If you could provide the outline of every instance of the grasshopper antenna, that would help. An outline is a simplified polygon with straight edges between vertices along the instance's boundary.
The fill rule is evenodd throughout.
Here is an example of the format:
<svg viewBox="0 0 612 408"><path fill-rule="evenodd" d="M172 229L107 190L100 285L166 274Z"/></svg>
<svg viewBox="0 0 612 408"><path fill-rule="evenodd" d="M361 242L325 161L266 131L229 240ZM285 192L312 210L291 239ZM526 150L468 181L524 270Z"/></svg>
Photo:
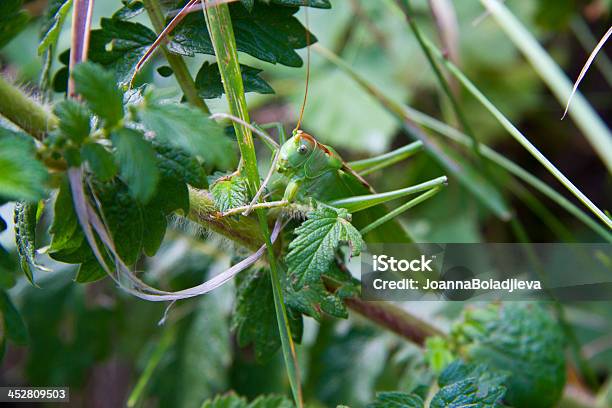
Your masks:
<svg viewBox="0 0 612 408"><path fill-rule="evenodd" d="M307 100L310 76L310 36L308 16L308 7L304 1L305 10L306 38L306 48L307 52L306 67L306 76L304 97L302 103L298 120L295 128L292 133L295 134L300 128ZM254 206L258 201L261 195L264 191L272 176L275 170L279 156L280 150L277 150L273 157L270 169L259 189L253 198L248 207L242 214L244 216L248 216L252 211Z"/></svg>
<svg viewBox="0 0 612 408"><path fill-rule="evenodd" d="M309 87L310 73L310 61L311 57L310 52L310 35L309 26L308 11L308 7L304 4L306 6L304 9L305 13L306 33L306 49L307 53L306 66L306 76L304 97L303 99L297 124L293 132L294 133L300 129L301 123L303 116L307 100Z"/></svg>

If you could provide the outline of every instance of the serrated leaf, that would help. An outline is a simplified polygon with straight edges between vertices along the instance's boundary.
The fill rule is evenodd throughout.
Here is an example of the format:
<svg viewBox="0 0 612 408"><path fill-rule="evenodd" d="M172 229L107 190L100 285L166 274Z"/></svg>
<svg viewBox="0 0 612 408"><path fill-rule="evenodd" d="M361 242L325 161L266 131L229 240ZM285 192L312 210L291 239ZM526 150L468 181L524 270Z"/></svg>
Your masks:
<svg viewBox="0 0 612 408"><path fill-rule="evenodd" d="M307 46L306 29L293 15L298 11L299 7L285 7L271 6L256 2L250 13L241 3L233 3L229 5L237 49L263 61L297 67L302 66L302 60L295 50ZM202 13L191 13L176 28L173 33L173 38L169 45L171 51L184 55L192 56L196 53L215 55ZM310 33L310 45L317 41L314 35Z"/></svg>
<svg viewBox="0 0 612 408"><path fill-rule="evenodd" d="M28 202L20 201L15 204L14 214L15 234L16 245L22 270L31 284L35 285L35 281L33 273L33 269L44 269L36 263L36 232L38 205L38 202Z"/></svg>
<svg viewBox="0 0 612 408"><path fill-rule="evenodd" d="M75 84L75 89L86 101L91 110L102 119L103 119L107 128L114 126L123 118L123 94L116 84L113 73L104 69L100 65L89 62L85 62L76 66L72 73Z"/></svg>
<svg viewBox="0 0 612 408"><path fill-rule="evenodd" d="M451 364L443 371L438 380L440 390L436 393L431 402L430 407L435 408L462 407L471 406L481 408L499 408L503 407L502 400L506 392L506 388L503 384L507 378L506 374L489 369L486 365L468 365L459 359Z"/></svg>
<svg viewBox="0 0 612 408"><path fill-rule="evenodd" d="M286 289L285 299L288 305L297 311L320 321L322 316L321 312L327 313L328 315L339 318L348 318L348 312L341 297L333 293L328 292L321 282L313 282L303 286L298 291L290 287Z"/></svg>
<svg viewBox="0 0 612 408"><path fill-rule="evenodd" d="M91 129L90 124L90 114L88 109L82 104L72 99L68 99L60 102L54 106L54 114L60 119L59 128L62 133L76 144L81 144L84 139L89 135Z"/></svg>
<svg viewBox="0 0 612 408"><path fill-rule="evenodd" d="M247 182L246 177L235 175L230 177L221 177L211 186L210 190L216 205L220 212L224 212L232 208L248 205L249 201Z"/></svg>
<svg viewBox="0 0 612 408"><path fill-rule="evenodd" d="M381 392L376 394L376 400L372 403L368 404L367 408L424 408L424 401L417 395L394 391L396 392Z"/></svg>
<svg viewBox="0 0 612 408"><path fill-rule="evenodd" d="M269 271L263 269L254 269L243 275L239 275L237 287L236 302L232 319L232 330L235 330L238 343L242 348L250 344L254 346L256 360L261 363L268 361L281 345L276 318L272 288Z"/></svg>
<svg viewBox="0 0 612 408"><path fill-rule="evenodd" d="M103 278L107 276L106 272L95 258L91 258L80 265L74 280L78 283L87 283L94 282Z"/></svg>
<svg viewBox="0 0 612 408"><path fill-rule="evenodd" d="M145 11L144 6L141 0L135 0L133 1L124 1L124 7L123 7L113 14L112 18L122 20L128 20L133 18L139 15Z"/></svg>
<svg viewBox="0 0 612 408"><path fill-rule="evenodd" d="M142 133L133 129L122 128L112 133L111 139L116 150L116 158L119 165L121 177L127 185L132 196L141 203L147 203L156 191L157 184L159 180L159 171L157 167L157 162L156 153L151 143L145 140Z"/></svg>
<svg viewBox="0 0 612 408"><path fill-rule="evenodd" d="M275 395L262 395L258 397L248 405L248 408L293 408L294 404L290 400L283 396Z"/></svg>
<svg viewBox="0 0 612 408"><path fill-rule="evenodd" d="M153 141L153 146L157 154L159 165L160 173L167 177L171 177L198 188L203 188L207 187L207 181L206 174L202 165L195 157L190 155L184 150L178 147L172 145L166 142Z"/></svg>
<svg viewBox="0 0 612 408"><path fill-rule="evenodd" d="M307 6L315 8L320 8L327 9L331 8L331 3L327 0L269 0L270 3L276 4L284 6Z"/></svg>
<svg viewBox="0 0 612 408"><path fill-rule="evenodd" d="M4 47L9 42L26 26L30 18L26 11L22 10L22 0L2 0L0 3L0 48Z"/></svg>
<svg viewBox="0 0 612 408"><path fill-rule="evenodd" d="M551 316L540 305L509 302L502 305L492 304L484 308L467 311L463 322L454 329L453 336L468 360L488 365L491 369L506 370L511 374L507 383L508 389L505 401L514 406L526 406L553 407L560 397L565 384L565 369L564 336L559 326Z"/></svg>
<svg viewBox="0 0 612 408"><path fill-rule="evenodd" d="M308 215L308 219L299 227L295 229L296 238L290 243L287 258L289 273L293 283L299 289L309 284L318 282L323 274L328 271L337 251L342 243L347 243L350 248L351 255L356 257L360 253L363 241L359 232L348 220L348 213L344 210L322 205L313 212Z"/></svg>
<svg viewBox="0 0 612 408"><path fill-rule="evenodd" d="M118 167L112 154L105 147L98 143L93 142L84 144L81 148L81 158L88 163L90 169L96 176L96 177L102 181L108 181L115 177L118 171Z"/></svg>
<svg viewBox="0 0 612 408"><path fill-rule="evenodd" d="M212 399L207 400L202 404L201 408L291 408L294 406L291 401L282 396L268 395L262 395L250 403L248 403L246 399L237 395L232 392L224 395L219 395Z"/></svg>
<svg viewBox="0 0 612 408"><path fill-rule="evenodd" d="M156 40L157 36L154 32L142 24L125 21L115 18L111 19L103 18L100 21L101 28L97 30L92 30L90 40L89 58L116 73L118 82L122 84L127 84L134 73L135 66L140 59L146 52L150 45Z"/></svg>
<svg viewBox="0 0 612 408"><path fill-rule="evenodd" d="M41 40L38 47L38 55L42 55L46 50L55 48L61 31L66 18L72 6L72 0L51 0L48 6L45 14L41 31Z"/></svg>
<svg viewBox="0 0 612 408"><path fill-rule="evenodd" d="M6 292L2 290L0 293L0 319L3 325L3 335L0 341L4 342L5 338L10 340L18 344L26 344L28 339L28 334L27 329L21 316Z"/></svg>
<svg viewBox="0 0 612 408"><path fill-rule="evenodd" d="M204 99L219 98L224 92L223 86L217 63L211 64L205 61L197 74L195 81L199 96ZM273 94L274 90L266 81L259 76L262 70L240 64L241 74L244 86L244 92L254 92L262 94Z"/></svg>
<svg viewBox="0 0 612 408"><path fill-rule="evenodd" d="M141 107L138 113L140 119L147 129L151 130L160 141L174 145L204 159L205 165L210 168L230 169L236 161L235 152L232 141L225 135L221 126L204 115L200 110L186 105L170 104L161 104L151 101Z"/></svg>
<svg viewBox="0 0 612 408"><path fill-rule="evenodd" d="M127 265L133 265L137 260L140 254L142 248L144 228L142 208L131 196L127 186L118 180L115 180L111 182L103 183L94 179L92 183L95 195L101 204L103 217L109 229L118 254Z"/></svg>
<svg viewBox="0 0 612 408"><path fill-rule="evenodd" d="M0 126L0 195L8 199L33 201L43 198L45 194L45 190L44 186L47 179L48 174L44 165L37 160L35 153L35 145L29 136L11 131Z"/></svg>

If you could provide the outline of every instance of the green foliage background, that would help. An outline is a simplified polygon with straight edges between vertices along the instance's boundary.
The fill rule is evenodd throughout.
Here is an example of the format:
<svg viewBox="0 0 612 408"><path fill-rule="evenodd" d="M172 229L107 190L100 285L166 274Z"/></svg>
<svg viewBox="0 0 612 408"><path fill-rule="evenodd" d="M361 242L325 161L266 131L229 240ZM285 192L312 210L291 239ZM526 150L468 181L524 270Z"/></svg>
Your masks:
<svg viewBox="0 0 612 408"><path fill-rule="evenodd" d="M160 51L137 78L135 90L124 92L135 65L157 36L140 2L97 1L90 50L91 64L81 65L72 73L81 101L63 100L68 81L70 0L28 1L6 0L0 6L0 62L3 76L12 77L54 113L60 123L40 144L0 115L0 308L2 321L0 385L71 386L71 405L87 406L96 399L111 406L234 407L293 407L281 352L269 272L264 266L247 270L236 281L202 297L179 302L165 316L165 305L139 300L116 287L96 260L78 221L64 167L84 164L89 170L87 194L98 202L121 260L154 286L176 291L198 284L249 254L240 244L229 244L193 223L193 189L210 189L215 206L221 211L248 203L245 178L228 176L238 163L235 135L186 102L177 82L178 76ZM423 349L348 310L343 300L355 295L355 282L344 277L334 295L326 289L321 278L343 277L333 260L340 241L350 241L357 254L361 241L346 212L319 206L300 227L296 220L290 226L298 236L287 248L286 302L292 333L297 343L306 406L433 407L493 407L608 406L611 392L612 348L605 341L612 332L609 302L565 305L565 322L558 322L559 310L550 304L408 304L400 306L449 335L428 338ZM398 9L389 1L309 0L308 14L293 0L245 0L229 5L252 119L258 123L281 121L288 130L295 123L303 97L305 45L318 42L334 51L394 101L406 103L456 126L456 121L418 45ZM457 16L459 65L493 103L588 195L604 209L610 207L610 177L584 139L568 121L558 121L562 112L535 72L490 17L473 25L483 10L478 1L453 2ZM452 183L435 198L408 212L402 219L419 242L597 241L602 239L554 204L543 206L531 190L509 188L516 182L502 175L499 201L511 205L524 228L523 236L450 175ZM407 140L397 119L345 74L314 52L303 128L342 153L344 159L360 159L403 145ZM508 5L572 78L589 52L576 39L588 16L588 28L599 35L610 23L610 2L559 1L508 1ZM227 111L221 78L201 11L190 15L177 27L166 47L169 52L184 57L198 95L212 111ZM465 114L479 139L513 158L535 176L562 192L549 175L510 139L486 111L452 81ZM406 162L367 177L380 192L410 185L445 173L445 169L423 153ZM609 126L609 88L603 74L592 68L582 90ZM414 1L415 21L431 39L437 35L426 1ZM174 10L185 2L163 2L165 12ZM316 252L308 252L309 244L325 241ZM576 392L588 399L587 405L577 405ZM582 362L571 352L578 349L587 360ZM257 156L267 158L268 152L261 147Z"/></svg>

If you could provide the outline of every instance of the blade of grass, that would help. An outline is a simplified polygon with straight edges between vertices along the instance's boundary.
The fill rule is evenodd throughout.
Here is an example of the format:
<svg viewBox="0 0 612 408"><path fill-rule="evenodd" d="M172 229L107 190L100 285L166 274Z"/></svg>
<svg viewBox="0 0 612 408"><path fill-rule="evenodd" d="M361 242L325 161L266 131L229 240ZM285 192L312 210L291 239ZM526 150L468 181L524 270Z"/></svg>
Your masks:
<svg viewBox="0 0 612 408"><path fill-rule="evenodd" d="M417 126L404 114L402 105L388 98L379 90L358 75L351 75L365 90L401 121L404 130L413 138L422 142L424 147L429 154L444 167L447 172L453 176L486 207L488 208L500 219L506 221L511 217L511 213L496 188L474 168L471 163L448 146L440 144ZM313 44L313 49L347 72L353 72L351 68L332 52L318 44Z"/></svg>
<svg viewBox="0 0 612 408"><path fill-rule="evenodd" d="M572 94L572 85L561 69L527 29L514 15L511 11L497 0L480 0L485 7L512 41L521 51L556 97L563 107ZM574 96L572 106L569 110L569 114L591 144L609 171L612 171L612 135L601 119L586 100L579 92ZM605 222L612 227L606 216Z"/></svg>
<svg viewBox="0 0 612 408"><path fill-rule="evenodd" d="M578 16L571 21L571 29L583 48L587 53L594 49L597 44L597 40L590 31L589 27L582 17ZM608 85L612 87L612 62L605 53L600 53L595 61L595 65L598 69L608 84Z"/></svg>
<svg viewBox="0 0 612 408"><path fill-rule="evenodd" d="M601 49L606 42L612 34L612 25L594 48L590 54L573 86L572 91L568 99L562 119L565 117L569 109L572 99L575 95L582 80Z"/></svg>
<svg viewBox="0 0 612 408"><path fill-rule="evenodd" d="M212 41L216 56L231 114L249 123L249 118L233 29L228 4L220 4L207 9L206 0L202 0L209 33ZM260 226L267 247L275 307L281 340L283 355L295 404L299 407L303 407L298 361L283 297L281 282L273 248L271 243L265 210L256 210ZM235 122L234 125L251 196L255 195L260 185L260 179L252 134L249 128Z"/></svg>
<svg viewBox="0 0 612 408"><path fill-rule="evenodd" d="M383 92L371 84L362 76L355 71L352 67L330 51L317 44L313 45L315 50L344 72L393 114L407 118L424 127L466 146L470 146L472 142L470 138L458 130L432 117L412 108L398 103L385 96ZM530 185L566 210L606 240L612 243L612 234L575 205L549 186L513 162L489 147L480 143L479 148L483 156L524 182Z"/></svg>
<svg viewBox="0 0 612 408"><path fill-rule="evenodd" d="M574 195L594 214L610 229L612 228L612 220L600 209L579 189L547 158L538 150L536 146L513 125L505 116L462 72L462 71L444 57L440 51L431 42L426 41L427 45L444 64L447 68L463 85L493 116L508 132L514 139L518 142L533 156L562 184ZM608 157L612 157L612 150L608 150Z"/></svg>
<svg viewBox="0 0 612 408"><path fill-rule="evenodd" d="M134 407L140 401L147 386L157 366L168 349L172 344L174 340L174 332L175 334L174 326L171 326L166 329L147 362L147 363L133 390L128 398L127 405L130 408Z"/></svg>

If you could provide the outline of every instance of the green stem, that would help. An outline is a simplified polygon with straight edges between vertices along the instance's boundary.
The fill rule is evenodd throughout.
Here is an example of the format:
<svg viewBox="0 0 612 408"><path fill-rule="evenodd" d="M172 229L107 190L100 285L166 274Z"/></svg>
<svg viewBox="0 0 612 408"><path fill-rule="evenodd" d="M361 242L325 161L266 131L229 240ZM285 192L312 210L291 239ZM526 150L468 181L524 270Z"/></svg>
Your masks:
<svg viewBox="0 0 612 408"><path fill-rule="evenodd" d="M572 93L572 84L560 67L550 56L527 29L508 8L497 0L480 0L480 1L514 44L523 54L562 106L566 104ZM609 171L612 171L612 134L603 121L580 93L576 92L573 97L571 106L568 113L590 143ZM611 228L612 222L605 216L601 219ZM469 90L469 86L465 82L465 78L457 77ZM481 100L481 96L476 95L477 99ZM449 68L453 64L446 63ZM453 65L455 71L459 70ZM480 101L490 110L485 103ZM577 197L584 202L583 198Z"/></svg>
<svg viewBox="0 0 612 408"><path fill-rule="evenodd" d="M443 92L447 97L456 116L464 132L472 139L473 143L472 148L479 161L482 157L478 148L478 141L468 121L455 96L451 90L449 84L439 67L433 56L425 44L423 36L418 26L414 21L412 8L409 0L395 0L404 14L407 22L436 77L441 87Z"/></svg>
<svg viewBox="0 0 612 408"><path fill-rule="evenodd" d="M198 94L197 88L184 60L181 56L171 53L164 44L160 46L174 73L175 77L185 96L189 103L199 108L207 114L210 114L210 110L202 98ZM162 32L164 28L164 16L160 6L158 0L144 0L143 3L152 24L158 34Z"/></svg>
<svg viewBox="0 0 612 408"><path fill-rule="evenodd" d="M154 350L145 367L137 383L129 397L127 403L127 407L132 408L139 402L157 366L168 349L172 344L174 340L174 330L172 326L166 329Z"/></svg>
<svg viewBox="0 0 612 408"><path fill-rule="evenodd" d="M248 123L249 117L244 94L244 90L231 18L227 4L221 4L207 9L205 0L202 1L209 32L215 52L231 114L238 117ZM298 407L303 407L298 361L283 297L282 288L274 251L270 238L266 214L265 210L259 209L256 211L267 249L277 321L279 328L283 353L294 400ZM260 185L260 180L252 135L249 127L234 123L238 143L242 158L251 196L255 195Z"/></svg>
<svg viewBox="0 0 612 408"><path fill-rule="evenodd" d="M41 140L48 130L57 126L57 119L44 108L44 107L28 96L17 87L12 85L0 75L0 114L39 140Z"/></svg>

